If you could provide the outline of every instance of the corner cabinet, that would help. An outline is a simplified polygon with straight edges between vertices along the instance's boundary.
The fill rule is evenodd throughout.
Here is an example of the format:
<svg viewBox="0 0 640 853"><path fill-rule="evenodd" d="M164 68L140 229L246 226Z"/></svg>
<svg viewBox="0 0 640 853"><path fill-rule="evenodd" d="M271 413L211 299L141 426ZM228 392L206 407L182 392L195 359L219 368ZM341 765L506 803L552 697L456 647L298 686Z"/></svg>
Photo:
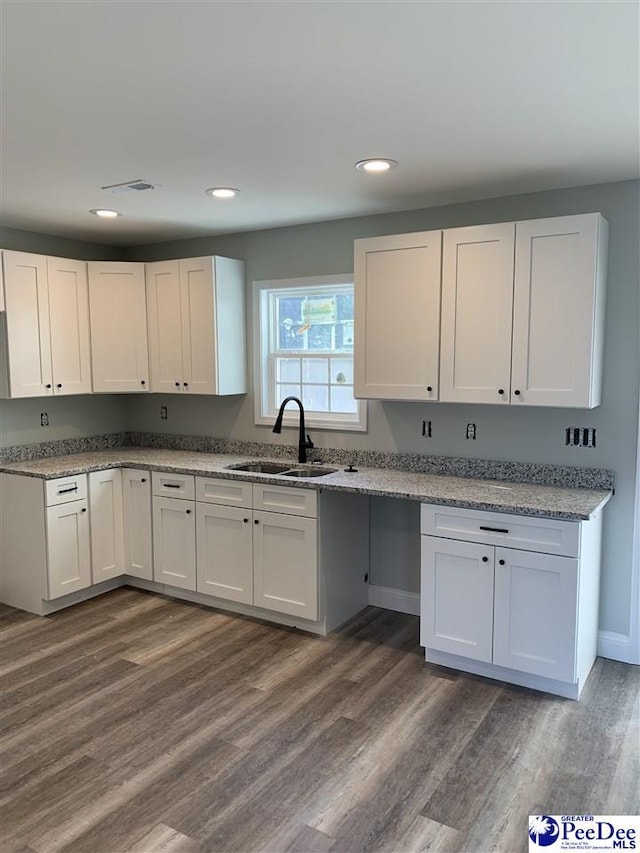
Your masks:
<svg viewBox="0 0 640 853"><path fill-rule="evenodd" d="M441 401L588 408L600 405L608 225L599 213L448 230L444 232L440 392Z"/></svg>
<svg viewBox="0 0 640 853"><path fill-rule="evenodd" d="M356 240L354 246L355 334L354 371L354 397L359 398L424 401L438 399L439 350L440 332L441 230L367 239Z"/></svg>
<svg viewBox="0 0 640 853"><path fill-rule="evenodd" d="M427 661L572 698L578 698L596 657L601 527L601 515L583 523L423 504L421 510L421 639Z"/></svg>
<svg viewBox="0 0 640 853"><path fill-rule="evenodd" d="M88 262L89 303L90 307L93 391L107 393L145 392L149 390L149 371L147 345L147 319L144 263Z"/></svg>
<svg viewBox="0 0 640 853"><path fill-rule="evenodd" d="M12 398L91 393L91 363L87 274L85 262L18 252L4 251L3 257L6 317L0 344L0 396Z"/></svg>
<svg viewBox="0 0 640 853"><path fill-rule="evenodd" d="M151 390L155 392L218 395L242 394L247 392L245 344L244 265L241 261L218 257L206 257L151 263L147 265L147 299Z"/></svg>

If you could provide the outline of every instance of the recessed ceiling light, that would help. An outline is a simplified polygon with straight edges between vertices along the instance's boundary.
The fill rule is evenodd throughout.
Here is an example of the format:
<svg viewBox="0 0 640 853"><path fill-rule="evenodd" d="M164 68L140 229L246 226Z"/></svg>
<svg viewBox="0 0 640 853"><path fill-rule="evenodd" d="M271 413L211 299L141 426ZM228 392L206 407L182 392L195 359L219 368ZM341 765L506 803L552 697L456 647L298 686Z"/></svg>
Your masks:
<svg viewBox="0 0 640 853"><path fill-rule="evenodd" d="M354 165L356 169L370 173L378 173L385 172L398 165L396 160L385 158L372 158L359 161Z"/></svg>
<svg viewBox="0 0 640 853"><path fill-rule="evenodd" d="M209 195L216 198L227 199L235 197L239 194L240 191L236 189L228 187L216 187L205 190L205 194Z"/></svg>
<svg viewBox="0 0 640 853"><path fill-rule="evenodd" d="M91 209L89 212L99 217L104 218L115 218L121 215L119 212L113 210L107 209Z"/></svg>

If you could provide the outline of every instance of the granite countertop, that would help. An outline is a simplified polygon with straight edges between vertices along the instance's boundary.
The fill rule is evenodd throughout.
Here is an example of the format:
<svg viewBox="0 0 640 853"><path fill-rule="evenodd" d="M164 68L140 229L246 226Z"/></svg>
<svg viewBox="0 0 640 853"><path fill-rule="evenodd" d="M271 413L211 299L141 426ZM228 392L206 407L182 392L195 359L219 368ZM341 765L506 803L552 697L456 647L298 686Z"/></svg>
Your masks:
<svg viewBox="0 0 640 853"><path fill-rule="evenodd" d="M271 483L285 486L398 498L476 509L579 521L589 519L603 507L612 495L612 491L581 488L572 488L417 473L388 468L359 467L355 473L347 473L341 464L334 473L317 478L302 479L229 470L227 466L250 460L251 456L136 447L120 447L110 449L1 464L0 471L47 479L84 473L115 467L128 467ZM283 462L282 457L272 461Z"/></svg>

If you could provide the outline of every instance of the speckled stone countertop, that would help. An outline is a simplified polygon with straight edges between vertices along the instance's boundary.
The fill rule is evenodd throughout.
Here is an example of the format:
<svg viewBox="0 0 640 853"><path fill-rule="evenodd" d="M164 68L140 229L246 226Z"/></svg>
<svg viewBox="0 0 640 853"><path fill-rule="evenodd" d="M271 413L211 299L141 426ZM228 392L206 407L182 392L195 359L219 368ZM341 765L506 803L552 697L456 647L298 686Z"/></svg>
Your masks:
<svg viewBox="0 0 640 853"><path fill-rule="evenodd" d="M418 473L386 468L367 468L358 466L357 473L347 473L342 465L333 473L318 478L304 479L229 470L227 466L251 460L250 456L138 447L116 447L111 449L17 462L0 464L0 471L48 479L91 472L113 467L126 467L263 482L287 486L397 498L515 514L573 520L587 520L600 510L611 497L612 491L581 488L571 488Z"/></svg>

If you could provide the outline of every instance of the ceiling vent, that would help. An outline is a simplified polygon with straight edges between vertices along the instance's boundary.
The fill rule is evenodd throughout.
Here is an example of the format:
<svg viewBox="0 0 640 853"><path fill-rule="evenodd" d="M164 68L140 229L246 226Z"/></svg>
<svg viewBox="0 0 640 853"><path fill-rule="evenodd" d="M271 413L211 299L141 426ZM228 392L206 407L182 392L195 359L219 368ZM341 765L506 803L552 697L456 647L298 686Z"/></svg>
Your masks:
<svg viewBox="0 0 640 853"><path fill-rule="evenodd" d="M127 193L132 192L137 192L156 189L158 185L155 185L143 179L135 179L135 180L101 187L102 190L108 190L115 194Z"/></svg>

